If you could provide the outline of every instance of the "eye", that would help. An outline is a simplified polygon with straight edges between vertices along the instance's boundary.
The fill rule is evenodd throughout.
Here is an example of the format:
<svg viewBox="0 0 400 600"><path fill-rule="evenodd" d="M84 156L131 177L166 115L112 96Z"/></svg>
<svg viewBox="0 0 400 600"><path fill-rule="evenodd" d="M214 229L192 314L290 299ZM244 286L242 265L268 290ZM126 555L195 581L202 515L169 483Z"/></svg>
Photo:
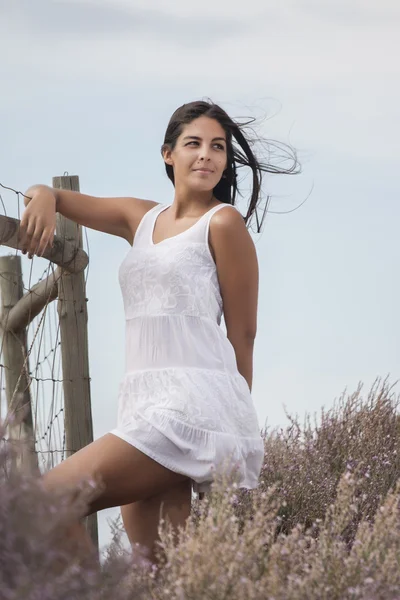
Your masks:
<svg viewBox="0 0 400 600"><path fill-rule="evenodd" d="M224 150L224 146L220 144L219 145L218 143L214 145L217 146L219 149Z"/></svg>

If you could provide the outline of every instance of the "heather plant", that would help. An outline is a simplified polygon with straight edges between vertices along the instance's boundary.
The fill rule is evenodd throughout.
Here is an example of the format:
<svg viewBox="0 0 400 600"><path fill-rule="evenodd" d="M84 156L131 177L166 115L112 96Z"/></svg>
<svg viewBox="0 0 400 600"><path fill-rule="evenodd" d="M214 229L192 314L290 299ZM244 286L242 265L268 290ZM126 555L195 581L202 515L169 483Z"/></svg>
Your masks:
<svg viewBox="0 0 400 600"><path fill-rule="evenodd" d="M290 415L288 428L270 432L264 431L265 461L257 490L238 489L235 471L217 473L210 493L201 501L195 499L191 516L176 538L168 521L161 519L159 527L158 568L153 568L141 559L141 548L126 551L121 543L122 529L114 523L114 535L101 566L79 560L79 548L66 541L62 534L64 525L77 515L93 490L88 483L77 493L48 497L35 477L7 468L4 447L0 458L0 597L9 599L92 598L175 600L225 599L234 600L343 600L350 599L387 600L400 598L400 486L398 401L387 381L376 380L366 399L362 399L362 386L346 398L343 394L330 411L322 410L319 421L306 416L303 425ZM64 570L58 569L62 557Z"/></svg>
<svg viewBox="0 0 400 600"><path fill-rule="evenodd" d="M85 554L82 545L66 534L68 526L75 521L84 513L91 498L97 494L97 482L86 480L77 488L50 494L45 490L38 475L17 469L15 465L19 451L23 452L17 441L5 441L5 429L1 425L0 435L0 600L37 600L108 599L115 590L117 582L121 582L132 570L132 559L122 549L117 539L107 556L102 569L96 557ZM120 590L116 600L132 598L131 591L119 586ZM138 560L135 565L138 573L145 570L145 566Z"/></svg>
<svg viewBox="0 0 400 600"><path fill-rule="evenodd" d="M335 499L338 483L345 471L357 473L360 477L356 493L358 500L358 511L352 522L355 527L361 518L372 519L381 500L395 485L400 475L400 419L398 411L399 399L392 391L392 386L378 378L374 383L366 399L362 397L362 383L347 399L344 393L329 411L322 409L319 423L315 415L313 424L310 415L306 416L302 427L297 418L287 414L290 424L285 430L275 431L265 436L265 460L260 480L260 490L268 490L273 484L280 499L279 515L281 519L278 530L287 533L298 523L309 526L325 516L327 508ZM355 534L353 525L349 523L348 538Z"/></svg>

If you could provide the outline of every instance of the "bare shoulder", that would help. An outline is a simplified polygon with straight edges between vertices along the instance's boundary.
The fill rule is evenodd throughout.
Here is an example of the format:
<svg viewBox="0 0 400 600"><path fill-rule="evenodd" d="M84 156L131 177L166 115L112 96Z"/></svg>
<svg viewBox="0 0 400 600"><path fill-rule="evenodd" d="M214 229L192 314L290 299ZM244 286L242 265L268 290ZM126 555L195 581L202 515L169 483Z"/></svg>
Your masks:
<svg viewBox="0 0 400 600"><path fill-rule="evenodd" d="M210 222L210 228L213 226L218 229L224 230L233 228L231 227L237 228L243 225L246 229L243 217L235 206L229 204L225 204L225 206L214 214Z"/></svg>
<svg viewBox="0 0 400 600"><path fill-rule="evenodd" d="M254 246L251 236L247 229L244 219L239 210L231 205L227 205L227 207L219 210L213 215L210 221L209 240L214 256L215 260L218 254L226 252L230 253L235 249L251 246Z"/></svg>
<svg viewBox="0 0 400 600"><path fill-rule="evenodd" d="M213 246L214 259L216 264L220 289L223 301L225 322L229 339L241 344L244 338L254 338L257 327L258 275L258 263L255 245L242 216L238 210L232 207L217 211L210 222L210 242Z"/></svg>
<svg viewBox="0 0 400 600"><path fill-rule="evenodd" d="M150 200L146 199L134 198L126 198L126 206L128 227L129 231L127 239L130 244L132 245L135 234L140 223L143 218L147 212L159 204L160 203Z"/></svg>

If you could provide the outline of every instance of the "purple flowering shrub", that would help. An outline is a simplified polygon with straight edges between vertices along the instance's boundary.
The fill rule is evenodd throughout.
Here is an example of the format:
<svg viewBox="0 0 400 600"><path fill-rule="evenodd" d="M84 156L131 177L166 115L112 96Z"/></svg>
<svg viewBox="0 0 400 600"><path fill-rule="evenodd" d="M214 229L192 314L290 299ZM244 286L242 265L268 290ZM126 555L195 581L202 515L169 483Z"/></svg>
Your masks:
<svg viewBox="0 0 400 600"><path fill-rule="evenodd" d="M150 569L134 550L127 552L121 544L121 530L116 527L103 564L97 566L84 558L77 542L68 541L64 534L66 525L78 517L93 490L83 486L79 493L52 495L45 493L36 476L23 473L13 467L5 443L0 449L0 599L53 600L82 598L203 600L207 598L238 600L293 600L394 599L400 597L400 465L399 460L400 446L398 401L387 381L376 380L365 400L361 397L362 386L346 398L344 394L331 410L322 410L319 420L306 417L302 425L290 415L287 428L269 432L264 429L265 459L258 488L252 491L238 488L234 471L217 473L210 493L201 500L194 499L191 516L176 538L168 521L161 519L159 527L158 569Z"/></svg>

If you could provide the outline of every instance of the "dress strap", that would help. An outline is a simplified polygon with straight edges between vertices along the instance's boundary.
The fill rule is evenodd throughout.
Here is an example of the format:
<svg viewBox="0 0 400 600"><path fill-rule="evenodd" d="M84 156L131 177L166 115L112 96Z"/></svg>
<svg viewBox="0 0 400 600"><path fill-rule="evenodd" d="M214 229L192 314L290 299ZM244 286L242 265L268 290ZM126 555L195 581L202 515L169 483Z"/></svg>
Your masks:
<svg viewBox="0 0 400 600"><path fill-rule="evenodd" d="M212 216L218 211L228 206L232 209L237 210L237 208L233 205L227 203L223 203L216 206L211 209L207 212L205 216L207 216L204 229L204 242L209 245L209 229Z"/></svg>
<svg viewBox="0 0 400 600"><path fill-rule="evenodd" d="M135 246L139 244L153 247L166 243L171 244L175 241L186 239L192 242L204 243L208 244L209 227L212 216L219 210L228 206L233 209L237 210L235 206L225 203L221 203L212 208L205 213L190 227L186 230L180 233L165 239L159 243L153 244L152 239L156 220L158 216L162 211L167 209L170 205L164 204L157 204L146 213L142 218L136 231L134 239Z"/></svg>
<svg viewBox="0 0 400 600"><path fill-rule="evenodd" d="M167 206L163 204L157 204L146 212L140 221L135 233L134 240L133 244L137 245L141 239L146 240L147 233L152 230L154 220L159 212Z"/></svg>

